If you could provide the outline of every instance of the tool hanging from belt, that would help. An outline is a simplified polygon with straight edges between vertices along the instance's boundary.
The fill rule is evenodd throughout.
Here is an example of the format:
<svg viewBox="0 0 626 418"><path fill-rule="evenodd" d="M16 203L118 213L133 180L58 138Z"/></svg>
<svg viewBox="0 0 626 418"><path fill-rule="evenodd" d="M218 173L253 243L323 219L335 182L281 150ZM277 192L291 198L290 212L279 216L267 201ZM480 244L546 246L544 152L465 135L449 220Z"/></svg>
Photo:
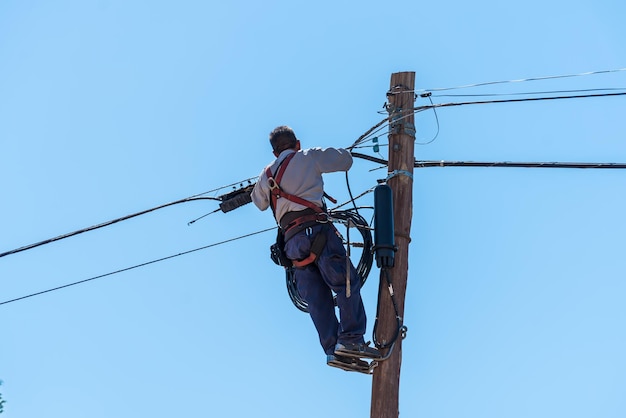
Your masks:
<svg viewBox="0 0 626 418"><path fill-rule="evenodd" d="M298 204L305 206L309 209L298 212L295 218L289 217L283 223L280 219L280 227L283 231L285 236L284 239L285 242L299 231L316 223L328 223L328 216L322 208L313 203L298 196L285 192L280 186L280 182L289 163L296 153L296 152L290 154L279 164L275 177L267 166L266 173L270 190L270 205L275 215L276 211L276 206L278 198L284 198ZM323 229L315 237L312 243L309 256L302 260L292 260L293 266L298 267L303 267L314 262L323 249L326 243L326 235Z"/></svg>

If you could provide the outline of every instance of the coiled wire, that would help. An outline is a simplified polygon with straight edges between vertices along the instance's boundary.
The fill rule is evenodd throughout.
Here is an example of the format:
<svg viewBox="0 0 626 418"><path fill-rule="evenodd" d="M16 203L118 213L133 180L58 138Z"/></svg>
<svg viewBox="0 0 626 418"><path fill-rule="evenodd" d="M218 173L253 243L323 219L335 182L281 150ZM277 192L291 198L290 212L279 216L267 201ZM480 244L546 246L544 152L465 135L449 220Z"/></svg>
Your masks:
<svg viewBox="0 0 626 418"><path fill-rule="evenodd" d="M371 229L365 219L354 209L337 211L329 211L329 217L335 222L342 223L348 228L353 226L357 228L361 235L363 240L363 250L358 264L356 267L357 274L363 286L371 270L373 262L373 254L371 250L373 243ZM308 313L308 304L298 292L295 277L295 267L286 268L286 284L289 297L296 308L303 312Z"/></svg>

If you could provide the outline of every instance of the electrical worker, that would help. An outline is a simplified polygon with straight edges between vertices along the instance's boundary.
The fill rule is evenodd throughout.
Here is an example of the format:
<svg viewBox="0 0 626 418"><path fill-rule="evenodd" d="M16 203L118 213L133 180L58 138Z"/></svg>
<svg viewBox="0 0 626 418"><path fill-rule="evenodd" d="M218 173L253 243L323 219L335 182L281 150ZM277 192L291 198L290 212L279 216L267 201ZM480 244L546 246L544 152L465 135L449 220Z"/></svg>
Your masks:
<svg viewBox="0 0 626 418"><path fill-rule="evenodd" d="M251 194L252 200L261 211L272 206L275 218L285 236L284 253L295 265L295 279L298 292L308 305L308 310L319 336L320 343L327 356L327 364L345 370L366 369L369 364L361 358L380 358L380 353L376 349L365 344L363 336L366 330L366 316L360 292L361 282L354 267L347 257L341 236L329 220L325 212L322 174L349 170L352 164L352 157L347 150L339 148L312 148L302 150L300 142L291 128L287 126L279 126L270 133L269 138L276 159L263 170ZM336 317L333 297L335 292L340 320ZM347 277L350 277L350 292L347 294ZM282 193L273 198L272 193L278 191ZM323 248L317 248L322 241ZM351 271L347 275L348 264Z"/></svg>

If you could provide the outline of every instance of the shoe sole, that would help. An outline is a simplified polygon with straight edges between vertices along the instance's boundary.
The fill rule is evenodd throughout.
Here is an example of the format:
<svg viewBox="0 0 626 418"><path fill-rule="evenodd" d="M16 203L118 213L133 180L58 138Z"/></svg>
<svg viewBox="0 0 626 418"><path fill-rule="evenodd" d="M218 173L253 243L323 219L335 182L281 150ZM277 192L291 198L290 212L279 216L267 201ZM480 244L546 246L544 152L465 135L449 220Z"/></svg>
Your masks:
<svg viewBox="0 0 626 418"><path fill-rule="evenodd" d="M379 353L370 353L363 351L352 351L340 348L335 350L335 354L341 356L353 358L365 358L375 360L381 359L382 355Z"/></svg>
<svg viewBox="0 0 626 418"><path fill-rule="evenodd" d="M365 374L371 374L370 366L366 362L367 366L354 363L349 364L338 360L328 361L327 365L341 369L345 371L359 372Z"/></svg>

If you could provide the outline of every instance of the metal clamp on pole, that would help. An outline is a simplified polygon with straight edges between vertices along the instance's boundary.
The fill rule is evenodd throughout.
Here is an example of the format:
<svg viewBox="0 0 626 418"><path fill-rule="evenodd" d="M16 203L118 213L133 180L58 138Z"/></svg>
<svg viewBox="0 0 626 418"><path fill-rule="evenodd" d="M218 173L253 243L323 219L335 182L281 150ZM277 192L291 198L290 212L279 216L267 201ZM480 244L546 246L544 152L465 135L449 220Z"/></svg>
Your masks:
<svg viewBox="0 0 626 418"><path fill-rule="evenodd" d="M397 176L402 175L406 176L413 180L413 173L410 172L406 170L395 170L393 171L388 173L388 175L385 180L385 182L387 182L392 178Z"/></svg>

